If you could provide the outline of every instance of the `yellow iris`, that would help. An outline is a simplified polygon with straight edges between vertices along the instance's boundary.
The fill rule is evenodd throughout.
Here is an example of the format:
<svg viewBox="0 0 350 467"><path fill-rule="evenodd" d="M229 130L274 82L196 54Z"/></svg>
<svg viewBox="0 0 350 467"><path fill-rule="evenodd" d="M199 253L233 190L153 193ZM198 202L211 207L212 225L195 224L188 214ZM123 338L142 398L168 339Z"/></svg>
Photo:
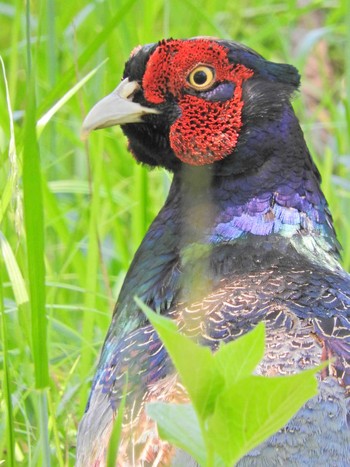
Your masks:
<svg viewBox="0 0 350 467"><path fill-rule="evenodd" d="M215 74L214 70L210 67L205 65L199 65L191 71L188 77L188 81L192 88L196 90L205 90L211 87L215 79Z"/></svg>

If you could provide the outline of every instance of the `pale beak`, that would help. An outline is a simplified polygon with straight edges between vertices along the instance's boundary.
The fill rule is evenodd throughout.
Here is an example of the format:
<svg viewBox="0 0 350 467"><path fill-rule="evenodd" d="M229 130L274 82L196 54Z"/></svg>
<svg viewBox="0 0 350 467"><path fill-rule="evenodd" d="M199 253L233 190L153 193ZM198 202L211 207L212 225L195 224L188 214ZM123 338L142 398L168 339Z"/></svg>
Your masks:
<svg viewBox="0 0 350 467"><path fill-rule="evenodd" d="M161 113L155 109L149 108L132 101L132 98L136 90L140 89L140 85L135 81L130 81L126 77L113 92L102 99L92 108L84 120L82 127L81 134L82 139L86 139L91 131L98 129L114 126L113 125L142 122L142 116L149 114L156 114Z"/></svg>

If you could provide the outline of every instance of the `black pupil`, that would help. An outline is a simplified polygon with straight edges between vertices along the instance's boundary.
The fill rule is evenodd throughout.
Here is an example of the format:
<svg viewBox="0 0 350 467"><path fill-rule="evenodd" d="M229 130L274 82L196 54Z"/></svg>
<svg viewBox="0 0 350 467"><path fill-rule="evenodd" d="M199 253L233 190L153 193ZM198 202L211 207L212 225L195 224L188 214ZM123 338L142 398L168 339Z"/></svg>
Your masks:
<svg viewBox="0 0 350 467"><path fill-rule="evenodd" d="M204 71L200 71L202 70L195 72L194 76L193 77L194 82L198 85L202 85L205 84L208 78L207 73Z"/></svg>

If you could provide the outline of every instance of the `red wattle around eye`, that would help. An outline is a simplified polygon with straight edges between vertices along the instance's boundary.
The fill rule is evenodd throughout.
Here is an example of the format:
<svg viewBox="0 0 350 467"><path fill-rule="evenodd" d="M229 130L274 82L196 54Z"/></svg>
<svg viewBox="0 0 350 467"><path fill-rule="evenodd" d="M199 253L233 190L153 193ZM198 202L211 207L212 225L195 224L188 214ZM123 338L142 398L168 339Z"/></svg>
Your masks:
<svg viewBox="0 0 350 467"><path fill-rule="evenodd" d="M173 150L177 157L184 162L193 165L202 165L209 164L222 159L229 155L235 149L242 124L241 116L243 105L241 98L241 88L235 90L235 95L231 100L223 102L215 102L207 101L196 96L186 96L180 103L180 107L182 111L181 117L175 121L170 130L170 143Z"/></svg>
<svg viewBox="0 0 350 467"><path fill-rule="evenodd" d="M241 116L244 103L242 99L242 86L243 82L253 76L253 71L240 64L231 63L228 58L226 48L217 42L206 39L200 39L186 42L175 40L163 41L152 54L147 64L142 84L146 100L156 105L165 102L169 93L173 95L181 110L181 116L171 125L169 137L171 146L176 156L184 162L193 165L205 165L224 158L232 152L236 146L242 124ZM202 64L212 68L215 73L215 82L232 83L233 95L229 92L227 97L215 100L206 99L204 94L195 96L188 93L189 87L188 79L189 72Z"/></svg>

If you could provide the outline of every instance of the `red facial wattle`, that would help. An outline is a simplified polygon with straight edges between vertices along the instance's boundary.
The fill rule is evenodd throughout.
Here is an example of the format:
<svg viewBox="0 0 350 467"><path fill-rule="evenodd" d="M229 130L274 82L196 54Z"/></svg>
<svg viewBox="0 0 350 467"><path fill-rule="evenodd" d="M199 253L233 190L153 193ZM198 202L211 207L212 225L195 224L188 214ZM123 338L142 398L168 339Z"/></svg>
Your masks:
<svg viewBox="0 0 350 467"><path fill-rule="evenodd" d="M182 161L191 165L202 165L209 164L222 159L231 154L236 146L242 124L242 111L244 104L242 97L242 83L253 75L253 71L240 64L234 65L228 60L226 47L205 38L186 42L175 40L163 41L153 53L148 61L142 84L145 98L151 103L158 104L164 103L170 93L177 101L182 115L171 125L169 137L171 146L176 156ZM214 70L215 78L213 86L201 92L194 92L188 78L190 72L200 65L210 67ZM220 85L224 89L220 95Z"/></svg>

